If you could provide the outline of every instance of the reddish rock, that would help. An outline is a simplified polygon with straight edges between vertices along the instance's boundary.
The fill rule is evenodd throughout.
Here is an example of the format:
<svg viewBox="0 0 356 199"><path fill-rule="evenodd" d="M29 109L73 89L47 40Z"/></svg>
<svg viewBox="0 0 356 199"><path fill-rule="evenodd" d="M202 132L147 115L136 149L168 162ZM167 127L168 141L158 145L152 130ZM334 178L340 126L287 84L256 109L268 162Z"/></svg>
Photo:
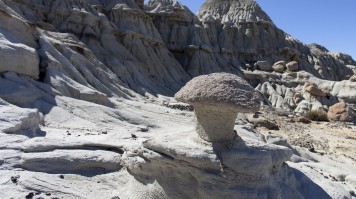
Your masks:
<svg viewBox="0 0 356 199"><path fill-rule="evenodd" d="M312 95L321 97L325 97L326 95L326 93L319 88L318 87L316 84L311 82L306 82L308 83L305 83L304 87L304 91L310 93Z"/></svg>
<svg viewBox="0 0 356 199"><path fill-rule="evenodd" d="M355 116L355 114L353 110L349 108L347 104L344 102L340 102L330 107L327 115L330 121L350 122L351 122L354 120Z"/></svg>
<svg viewBox="0 0 356 199"><path fill-rule="evenodd" d="M298 62L294 61L290 61L292 62L289 62L286 66L289 71L298 71L299 67Z"/></svg>

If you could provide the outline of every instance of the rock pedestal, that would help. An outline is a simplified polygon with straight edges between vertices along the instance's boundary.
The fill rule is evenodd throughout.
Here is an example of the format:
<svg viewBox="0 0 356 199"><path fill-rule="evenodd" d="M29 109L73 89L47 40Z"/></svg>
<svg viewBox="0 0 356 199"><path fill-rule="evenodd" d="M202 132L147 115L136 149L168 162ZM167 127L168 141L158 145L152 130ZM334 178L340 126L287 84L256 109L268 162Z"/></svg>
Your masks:
<svg viewBox="0 0 356 199"><path fill-rule="evenodd" d="M229 145L225 145L225 149L217 151L213 143L206 142L199 138L195 132L187 132L178 134L168 134L156 137L144 143L144 149L140 152L141 160L133 161L129 168L130 172L143 183L156 182L160 185L160 190L154 190L162 193L161 198L203 198L207 199L220 198L238 198L242 199L246 198L299 198L294 183L294 177L289 167L283 162L288 160L292 156L292 151L285 147L267 144L255 141L249 141L245 142L240 139ZM151 196L154 193L146 193Z"/></svg>
<svg viewBox="0 0 356 199"><path fill-rule="evenodd" d="M196 106L195 109L196 121L197 119L196 126L196 130L199 136L203 139L207 141L214 142L228 141L233 140L236 135L232 129L233 129L238 112L234 110L220 108L220 111L217 107L213 108L209 108Z"/></svg>

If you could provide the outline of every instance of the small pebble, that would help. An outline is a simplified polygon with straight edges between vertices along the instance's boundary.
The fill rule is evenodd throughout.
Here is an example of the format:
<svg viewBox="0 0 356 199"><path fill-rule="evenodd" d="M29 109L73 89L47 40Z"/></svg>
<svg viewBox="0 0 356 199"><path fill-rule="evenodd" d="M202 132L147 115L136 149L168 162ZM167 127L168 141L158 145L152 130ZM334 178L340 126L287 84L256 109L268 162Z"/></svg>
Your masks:
<svg viewBox="0 0 356 199"><path fill-rule="evenodd" d="M33 191L32 193L31 191L29 194L24 197L27 199L32 199L34 195Z"/></svg>
<svg viewBox="0 0 356 199"><path fill-rule="evenodd" d="M12 175L11 180L13 183L17 183L19 178L20 178L20 175L15 175L17 176L13 176Z"/></svg>

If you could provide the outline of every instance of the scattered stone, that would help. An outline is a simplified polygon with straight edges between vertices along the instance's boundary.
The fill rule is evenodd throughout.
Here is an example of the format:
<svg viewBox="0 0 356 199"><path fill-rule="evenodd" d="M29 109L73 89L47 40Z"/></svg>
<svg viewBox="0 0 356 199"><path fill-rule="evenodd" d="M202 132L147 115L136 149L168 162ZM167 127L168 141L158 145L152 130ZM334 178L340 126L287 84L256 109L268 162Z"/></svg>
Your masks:
<svg viewBox="0 0 356 199"><path fill-rule="evenodd" d="M131 134L131 136L133 139L137 139L138 138L135 134Z"/></svg>
<svg viewBox="0 0 356 199"><path fill-rule="evenodd" d="M11 182L16 183L17 183L20 177L20 175L15 175L17 176L12 176L11 178Z"/></svg>
<svg viewBox="0 0 356 199"><path fill-rule="evenodd" d="M292 72L297 71L298 71L299 67L298 62L294 61L292 61L288 63L287 62L286 66L289 71L294 71Z"/></svg>
<svg viewBox="0 0 356 199"><path fill-rule="evenodd" d="M355 112L344 102L340 102L330 107L328 112L327 114L328 118L330 121L349 122L353 122L355 119Z"/></svg>
<svg viewBox="0 0 356 199"><path fill-rule="evenodd" d="M284 72L286 68L286 64L285 61L278 61L280 62L276 62L272 67L275 72L282 73Z"/></svg>
<svg viewBox="0 0 356 199"><path fill-rule="evenodd" d="M318 87L315 83L311 82L306 82L304 86L304 91L309 93L315 96L324 97L326 96L326 93L325 93L320 89Z"/></svg>
<svg viewBox="0 0 356 199"><path fill-rule="evenodd" d="M64 179L64 175L60 174L62 175L59 175L59 178Z"/></svg>

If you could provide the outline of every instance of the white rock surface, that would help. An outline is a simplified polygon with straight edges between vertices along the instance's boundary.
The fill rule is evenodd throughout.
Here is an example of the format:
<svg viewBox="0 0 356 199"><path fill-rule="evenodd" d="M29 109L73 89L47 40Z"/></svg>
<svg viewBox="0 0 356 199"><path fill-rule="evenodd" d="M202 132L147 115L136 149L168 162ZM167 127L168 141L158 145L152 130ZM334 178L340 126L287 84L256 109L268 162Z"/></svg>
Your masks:
<svg viewBox="0 0 356 199"><path fill-rule="evenodd" d="M31 136L35 135L36 131L39 129L40 117L38 110L34 109L27 109L21 108L8 104L6 104L0 97L0 119L1 123L0 128L0 132L11 134L27 134Z"/></svg>
<svg viewBox="0 0 356 199"><path fill-rule="evenodd" d="M0 65L0 73L11 71L20 74L29 76L35 79L39 78L39 57L36 50L30 47L20 43L13 43L6 39L0 30L0 52L1 50L0 57L1 62Z"/></svg>

